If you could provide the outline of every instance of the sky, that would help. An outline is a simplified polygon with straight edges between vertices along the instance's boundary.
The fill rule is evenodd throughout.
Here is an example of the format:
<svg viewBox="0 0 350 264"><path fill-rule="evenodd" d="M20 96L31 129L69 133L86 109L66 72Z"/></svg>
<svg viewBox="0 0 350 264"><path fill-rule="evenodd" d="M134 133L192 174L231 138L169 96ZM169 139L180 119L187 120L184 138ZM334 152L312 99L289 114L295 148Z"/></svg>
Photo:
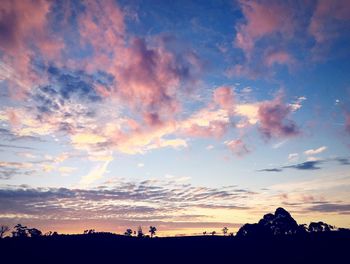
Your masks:
<svg viewBox="0 0 350 264"><path fill-rule="evenodd" d="M234 233L242 224L256 222L265 214L282 207L290 211L299 223L321 220L339 227L350 227L350 2L346 0L262 1L189 1L131 0L81 1L1 0L0 13L0 223L12 226L19 223L49 231L64 233L80 233L86 229L122 233L128 228L156 226L160 235L200 234L204 231L220 231L225 225Z"/></svg>

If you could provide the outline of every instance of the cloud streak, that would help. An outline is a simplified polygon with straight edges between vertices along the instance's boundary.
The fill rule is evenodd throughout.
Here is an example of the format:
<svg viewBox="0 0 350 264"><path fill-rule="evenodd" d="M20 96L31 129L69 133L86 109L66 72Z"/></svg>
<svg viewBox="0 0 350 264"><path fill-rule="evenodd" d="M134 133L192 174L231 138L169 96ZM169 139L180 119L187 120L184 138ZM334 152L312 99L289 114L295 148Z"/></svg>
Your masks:
<svg viewBox="0 0 350 264"><path fill-rule="evenodd" d="M292 165L283 166L274 168L267 168L258 170L258 171L265 172L280 172L284 170L284 169L288 169L307 170L319 170L323 168L319 165L324 164L336 161L341 165L349 165L350 163L349 158L345 158L337 157L339 158L328 159L324 159L308 161L303 162Z"/></svg>
<svg viewBox="0 0 350 264"><path fill-rule="evenodd" d="M304 154L309 156L312 155L316 155L321 153L324 152L327 148L326 146L322 146L316 149L311 149L304 151Z"/></svg>

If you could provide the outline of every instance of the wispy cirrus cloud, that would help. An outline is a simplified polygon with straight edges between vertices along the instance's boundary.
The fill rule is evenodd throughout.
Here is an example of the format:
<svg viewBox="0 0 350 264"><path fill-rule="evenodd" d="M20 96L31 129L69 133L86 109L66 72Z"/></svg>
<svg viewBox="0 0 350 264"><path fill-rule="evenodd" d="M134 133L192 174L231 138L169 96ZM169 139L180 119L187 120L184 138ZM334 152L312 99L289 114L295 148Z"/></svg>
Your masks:
<svg viewBox="0 0 350 264"><path fill-rule="evenodd" d="M86 175L82 177L79 184L82 186L87 186L96 181L97 180L101 179L106 171L111 160L106 160L105 162L97 166L91 171Z"/></svg>

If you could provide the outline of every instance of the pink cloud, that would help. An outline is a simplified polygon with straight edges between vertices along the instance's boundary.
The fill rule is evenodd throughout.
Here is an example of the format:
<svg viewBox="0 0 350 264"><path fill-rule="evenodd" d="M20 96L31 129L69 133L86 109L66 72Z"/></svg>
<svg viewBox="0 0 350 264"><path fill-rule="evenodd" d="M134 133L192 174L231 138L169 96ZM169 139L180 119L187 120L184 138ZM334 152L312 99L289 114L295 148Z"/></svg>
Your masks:
<svg viewBox="0 0 350 264"><path fill-rule="evenodd" d="M9 0L5 0L1 2L0 11L0 50L4 52L3 61L14 70L16 76L12 75L9 79L10 85L10 90L15 98L23 98L34 82L37 84L45 78L38 76L36 72L32 70L30 59L35 56L41 55L43 59L50 59L57 58L63 45L60 39L54 38L48 33L48 23L47 19L51 3L43 0L33 1ZM20 76L21 81L13 83L17 76ZM40 54L35 54L37 50Z"/></svg>
<svg viewBox="0 0 350 264"><path fill-rule="evenodd" d="M284 64L289 65L293 64L294 60L291 55L287 52L283 51L276 51L278 52L273 52L266 55L265 60L265 64L269 66L270 67L275 64Z"/></svg>
<svg viewBox="0 0 350 264"><path fill-rule="evenodd" d="M124 65L118 68L115 75L118 83L118 94L124 99L133 107L137 108L141 107L150 110L156 110L161 109L176 113L179 109L179 104L176 98L176 92L179 87L182 78L181 73L177 68L174 55L160 47L154 48L149 48L143 39L136 38L132 40L130 47L124 49Z"/></svg>
<svg viewBox="0 0 350 264"><path fill-rule="evenodd" d="M258 110L258 118L260 125L259 129L267 138L276 137L289 137L298 135L300 133L298 128L294 122L288 118L288 117L292 111L292 107L288 104L284 104L282 97L283 97L280 93L274 100L261 103Z"/></svg>
<svg viewBox="0 0 350 264"><path fill-rule="evenodd" d="M224 143L226 144L226 145L232 152L233 153L238 156L243 156L249 153L250 153L250 151L246 145L241 139L236 139L238 140L232 140Z"/></svg>
<svg viewBox="0 0 350 264"><path fill-rule="evenodd" d="M84 68L90 72L94 72L98 70L103 70L111 74L115 77L115 82L109 91L103 87L97 87L96 91L103 96L117 98L133 111L137 113L144 112L157 114L158 116L164 117L168 114L170 118L181 109L181 104L178 98L178 92L186 82L190 82L195 79L193 73L199 71L200 65L195 55L188 51L177 53L167 48L166 42L165 38L157 37L149 38L147 42L144 38L132 37L128 38L127 32L125 32L124 15L123 11L112 1L104 2L102 3L94 2L88 3L86 12L79 19L79 26L82 44L88 44L92 46L94 51L93 57L83 62ZM152 120L146 118L146 122ZM74 66L77 67L83 64Z"/></svg>
<svg viewBox="0 0 350 264"><path fill-rule="evenodd" d="M349 112L345 114L345 128L346 132L350 134L350 114Z"/></svg>
<svg viewBox="0 0 350 264"><path fill-rule="evenodd" d="M158 127L162 125L163 125L163 123L160 119L159 115L156 113L145 113L143 116L145 122L147 126L152 127Z"/></svg>
<svg viewBox="0 0 350 264"><path fill-rule="evenodd" d="M18 127L20 124L21 123L18 115L14 109L9 108L8 110L7 108L7 111L8 119L12 127Z"/></svg>
<svg viewBox="0 0 350 264"><path fill-rule="evenodd" d="M227 110L230 113L232 113L234 109L234 93L232 88L231 87L223 86L214 90L213 97L213 101L217 104L223 109Z"/></svg>
<svg viewBox="0 0 350 264"><path fill-rule="evenodd" d="M323 43L337 36L338 32L341 27L341 21L350 20L350 3L348 0L326 1L321 1L317 2L316 8L310 22L309 29L310 34L314 36L315 40L319 43Z"/></svg>
<svg viewBox="0 0 350 264"><path fill-rule="evenodd" d="M276 33L280 33L286 37L292 33L293 29L292 12L283 2L277 1L240 1L242 11L246 21L240 24L236 28L237 34L234 43L236 46L244 50L247 57L249 58L257 40L265 36Z"/></svg>
<svg viewBox="0 0 350 264"><path fill-rule="evenodd" d="M219 121L213 121L209 122L208 126L202 126L195 124L193 124L190 128L185 131L185 134L192 137L198 137L209 138L213 137L216 138L221 138L227 131L229 127L229 124L225 122Z"/></svg>
<svg viewBox="0 0 350 264"><path fill-rule="evenodd" d="M19 50L25 49L26 41L31 40L41 34L44 29L43 27L46 23L46 16L49 10L49 2L45 1L40 1L34 2L30 1L10 0L3 0L0 8L1 12L0 23L1 26L0 37L1 48L12 55L16 55Z"/></svg>
<svg viewBox="0 0 350 264"><path fill-rule="evenodd" d="M94 71L99 69L110 70L116 64L123 63L115 58L118 53L122 54L125 43L125 33L124 14L115 1L108 0L103 2L93 1L85 1L85 12L79 16L79 31L82 45L90 44L93 48L93 56L84 62L84 67L89 71ZM81 66L81 61L78 65Z"/></svg>

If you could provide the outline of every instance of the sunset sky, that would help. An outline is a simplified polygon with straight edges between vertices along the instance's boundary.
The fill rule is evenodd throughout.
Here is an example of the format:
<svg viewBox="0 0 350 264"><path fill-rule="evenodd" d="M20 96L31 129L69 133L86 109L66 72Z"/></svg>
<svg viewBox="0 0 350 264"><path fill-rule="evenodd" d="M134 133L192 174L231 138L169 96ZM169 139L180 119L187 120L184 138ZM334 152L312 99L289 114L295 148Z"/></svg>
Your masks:
<svg viewBox="0 0 350 264"><path fill-rule="evenodd" d="M55 230L61 233L80 233L87 228L122 233L127 228L157 226L160 235L195 234L214 230L218 232L226 225L231 233L245 223L257 222L261 216L280 206L288 210L299 223L321 220L340 227L350 227L350 0L326 1L227 1L149 0L89 1L1 0L0 9L0 224L14 225L20 223L46 231Z"/></svg>

